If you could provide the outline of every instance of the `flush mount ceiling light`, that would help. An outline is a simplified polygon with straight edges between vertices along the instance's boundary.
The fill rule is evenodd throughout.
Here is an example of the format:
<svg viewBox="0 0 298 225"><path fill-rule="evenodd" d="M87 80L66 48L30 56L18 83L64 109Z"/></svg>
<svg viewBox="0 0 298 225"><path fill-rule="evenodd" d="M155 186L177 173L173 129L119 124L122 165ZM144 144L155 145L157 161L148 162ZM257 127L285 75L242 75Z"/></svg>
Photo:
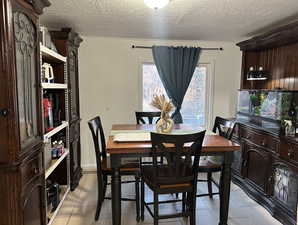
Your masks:
<svg viewBox="0 0 298 225"><path fill-rule="evenodd" d="M144 0L144 3L149 7L155 9L159 9L165 7L169 2L169 0Z"/></svg>

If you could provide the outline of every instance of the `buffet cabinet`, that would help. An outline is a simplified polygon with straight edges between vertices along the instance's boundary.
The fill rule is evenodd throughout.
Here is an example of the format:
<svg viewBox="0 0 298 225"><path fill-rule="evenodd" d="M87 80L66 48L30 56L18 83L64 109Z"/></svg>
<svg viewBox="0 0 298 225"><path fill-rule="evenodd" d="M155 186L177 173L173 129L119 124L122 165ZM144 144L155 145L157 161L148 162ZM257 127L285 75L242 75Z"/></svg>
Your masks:
<svg viewBox="0 0 298 225"><path fill-rule="evenodd" d="M68 59L67 64L68 76L69 98L69 103L68 107L69 111L70 135L70 185L72 192L77 187L82 176L81 159L80 129L80 115L79 92L79 85L78 52L80 44L83 40L79 35L70 28L63 28L59 31L51 31L51 37L56 46L58 51Z"/></svg>
<svg viewBox="0 0 298 225"><path fill-rule="evenodd" d="M38 17L42 12L43 8L51 4L46 0L1 0L0 7L1 12L0 17L0 194L0 225L42 225L46 224L45 208L45 191L43 157L43 134L41 116L41 94L39 86L40 78L39 27Z"/></svg>
<svg viewBox="0 0 298 225"><path fill-rule="evenodd" d="M234 162L232 166L233 175L232 178L233 182L240 186L246 193L264 207L276 218L284 224L291 225L296 225L298 196L298 138L283 137L269 132L265 130L249 124L238 122L233 136L233 140L241 144L241 151L235 153Z"/></svg>

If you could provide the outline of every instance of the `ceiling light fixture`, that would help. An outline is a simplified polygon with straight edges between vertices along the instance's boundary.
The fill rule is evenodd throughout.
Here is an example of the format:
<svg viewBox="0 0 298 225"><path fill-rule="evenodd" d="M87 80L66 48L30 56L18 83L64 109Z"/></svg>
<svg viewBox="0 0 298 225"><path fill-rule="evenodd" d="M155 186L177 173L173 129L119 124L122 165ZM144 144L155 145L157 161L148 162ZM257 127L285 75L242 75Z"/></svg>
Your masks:
<svg viewBox="0 0 298 225"><path fill-rule="evenodd" d="M169 2L169 0L144 0L144 3L149 7L155 9L159 9L165 7Z"/></svg>

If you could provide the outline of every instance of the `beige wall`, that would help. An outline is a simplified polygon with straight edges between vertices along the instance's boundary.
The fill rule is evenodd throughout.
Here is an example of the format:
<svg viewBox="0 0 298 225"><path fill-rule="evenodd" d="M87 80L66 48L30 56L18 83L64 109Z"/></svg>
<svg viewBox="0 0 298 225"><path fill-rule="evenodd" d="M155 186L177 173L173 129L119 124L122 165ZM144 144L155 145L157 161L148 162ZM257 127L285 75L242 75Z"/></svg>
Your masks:
<svg viewBox="0 0 298 225"><path fill-rule="evenodd" d="M153 62L151 51L144 49L132 49L131 44L150 46L154 44L171 45L183 45L185 46L198 45L202 47L223 47L225 51L203 51L200 58L200 62L205 63L210 63L214 77L214 93L213 116L219 115L225 117L234 115L236 100L236 91L239 87L240 81L241 53L238 47L233 43L226 42L180 41L142 40L138 39L112 38L84 36L84 41L81 46L79 55L80 79L81 125L82 165L85 168L93 168L95 165L93 145L89 129L86 122L97 115L102 116L103 124L107 136L112 124L117 123L135 123L134 111L141 110L141 66L142 62Z"/></svg>

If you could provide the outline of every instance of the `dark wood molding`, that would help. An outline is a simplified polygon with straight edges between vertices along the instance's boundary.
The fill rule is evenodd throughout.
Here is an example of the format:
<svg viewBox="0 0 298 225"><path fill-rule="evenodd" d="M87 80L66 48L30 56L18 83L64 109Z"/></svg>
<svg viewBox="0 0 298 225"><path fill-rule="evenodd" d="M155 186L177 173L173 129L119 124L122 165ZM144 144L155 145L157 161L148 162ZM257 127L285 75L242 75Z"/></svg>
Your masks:
<svg viewBox="0 0 298 225"><path fill-rule="evenodd" d="M80 45L83 40L79 35L78 33L74 32L72 28L66 27L64 28L63 28L59 31L51 31L51 37L54 39L60 39L67 40L73 45L77 48L79 48Z"/></svg>
<svg viewBox="0 0 298 225"><path fill-rule="evenodd" d="M248 40L237 43L237 47L238 45L242 51L260 50L264 49L273 48L277 47L291 44L296 43L298 42L298 21L294 21L284 26L279 27L274 29L270 31L252 38Z"/></svg>
<svg viewBox="0 0 298 225"><path fill-rule="evenodd" d="M46 7L50 6L51 5L50 1L46 0L24 0L28 3L33 6L34 9L37 14L41 14L43 13L43 9Z"/></svg>

